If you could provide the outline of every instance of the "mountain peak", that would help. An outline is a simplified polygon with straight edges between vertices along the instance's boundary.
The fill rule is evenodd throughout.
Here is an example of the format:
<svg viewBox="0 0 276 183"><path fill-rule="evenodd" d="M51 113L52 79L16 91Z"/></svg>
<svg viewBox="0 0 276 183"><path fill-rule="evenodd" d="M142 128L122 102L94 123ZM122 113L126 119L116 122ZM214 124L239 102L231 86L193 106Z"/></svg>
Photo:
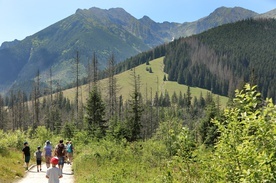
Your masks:
<svg viewBox="0 0 276 183"><path fill-rule="evenodd" d="M211 15L217 16L222 15L224 16L239 17L237 16L242 17L240 16L245 17L252 17L256 15L257 15L257 13L253 11L245 9L241 7L236 7L232 8L221 6L223 7L220 7L214 10L209 16L213 16Z"/></svg>
<svg viewBox="0 0 276 183"><path fill-rule="evenodd" d="M210 28L219 26L223 24L231 23L246 19L254 17L258 15L258 13L239 7L230 8L226 7L223 6L216 9L208 16L201 19L197 22L197 33L199 33Z"/></svg>
<svg viewBox="0 0 276 183"><path fill-rule="evenodd" d="M157 23L155 22L151 19L151 18L147 16L144 16L140 19L138 20L145 23Z"/></svg>

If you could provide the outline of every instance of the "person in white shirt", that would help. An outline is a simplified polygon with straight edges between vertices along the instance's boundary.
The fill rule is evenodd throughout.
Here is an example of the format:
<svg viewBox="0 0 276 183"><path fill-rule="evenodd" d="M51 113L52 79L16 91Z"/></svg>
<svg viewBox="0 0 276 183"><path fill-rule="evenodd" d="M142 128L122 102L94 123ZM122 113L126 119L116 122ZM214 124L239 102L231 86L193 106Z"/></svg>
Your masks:
<svg viewBox="0 0 276 183"><path fill-rule="evenodd" d="M60 169L55 165L57 165L59 161L57 157L53 157L51 160L52 167L48 168L46 174L46 178L48 178L48 183L57 183L61 182L58 180L63 177L61 170L62 169Z"/></svg>

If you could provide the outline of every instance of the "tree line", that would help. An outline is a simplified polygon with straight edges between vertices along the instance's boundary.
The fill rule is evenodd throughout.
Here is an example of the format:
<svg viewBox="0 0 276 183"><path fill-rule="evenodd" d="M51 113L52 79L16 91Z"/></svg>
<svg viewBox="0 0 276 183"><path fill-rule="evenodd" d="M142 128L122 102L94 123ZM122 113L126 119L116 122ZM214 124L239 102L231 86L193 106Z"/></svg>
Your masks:
<svg viewBox="0 0 276 183"><path fill-rule="evenodd" d="M166 153L158 158L167 158L165 169L164 179L173 181L182 180L181 182L260 182L265 179L272 183L275 178L275 122L275 106L270 98L265 100L257 90L257 86L244 85L242 90L235 90L235 96L223 111L220 107L219 98L214 98L211 92L205 96L201 94L199 98L192 96L190 89L169 95L166 91L162 93L150 93L149 97L143 96L140 90L140 76L132 69L132 82L130 99L126 100L121 96L117 96L119 87L114 76L115 70L115 63L114 56L110 56L107 72L108 80L105 87L100 86L98 80L97 58L94 54L88 69L89 73L89 96L85 104L79 97L78 83L76 80L75 101L70 101L64 97L61 89L51 95L42 95L39 86L40 80L38 71L33 91L29 96L21 92L11 95L8 106L3 105L4 99L0 96L0 122L2 129L7 130L31 130L35 138L36 130L43 126L55 134L59 134L68 139L73 138L76 133L83 133L87 139L96 139L100 142L110 138L119 144L134 147L137 143L125 143L125 139L130 142L143 140L150 143L154 141L164 144ZM75 80L79 79L77 69L75 73ZM77 53L76 60L76 70L79 58ZM97 153L90 155L96 158Z"/></svg>
<svg viewBox="0 0 276 183"><path fill-rule="evenodd" d="M16 94L12 91L6 98L0 97L0 128L4 130L26 130L30 128L34 130L40 126L44 126L51 131L57 134L63 133L69 138L73 136L75 132L84 130L89 132L92 137L102 138L108 134L116 138L125 138L130 141L134 141L140 139L148 139L154 134L160 123L167 115L171 115L183 120L183 124L187 125L192 129L199 125L200 119L205 117L205 110L206 106L213 106L212 110L219 110L219 98L216 102L211 92L204 96L201 94L199 98L193 97L189 86L187 91L174 92L170 97L167 91L146 94L149 96L142 96L140 89L140 77L132 68L132 89L129 100L118 95L119 86L115 77L116 71L116 65L114 55L111 55L108 61L109 63L105 74L109 77L105 86L99 86L99 71L97 65L97 56L94 54L87 70L88 74L89 95L86 101L82 101L81 96L78 71L79 57L78 52L75 61L76 72L74 73L76 81L75 94L75 99L71 101L63 95L62 88L57 88L55 92L51 83L46 95L42 94L46 92L41 91L40 84L40 77L38 71L33 87L32 92L28 97L26 93L19 91ZM202 137L203 141L206 138Z"/></svg>

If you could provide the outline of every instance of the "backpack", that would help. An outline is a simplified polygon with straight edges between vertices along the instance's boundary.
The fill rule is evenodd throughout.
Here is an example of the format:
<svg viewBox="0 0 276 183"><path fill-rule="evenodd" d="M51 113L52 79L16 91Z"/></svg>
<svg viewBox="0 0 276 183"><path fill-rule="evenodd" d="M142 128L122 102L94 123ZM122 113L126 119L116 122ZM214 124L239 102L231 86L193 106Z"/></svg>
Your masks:
<svg viewBox="0 0 276 183"><path fill-rule="evenodd" d="M67 148L67 152L70 153L72 153L72 145L70 144L68 144Z"/></svg>
<svg viewBox="0 0 276 183"><path fill-rule="evenodd" d="M64 156L65 154L65 148L64 144L58 144L56 151L58 157Z"/></svg>

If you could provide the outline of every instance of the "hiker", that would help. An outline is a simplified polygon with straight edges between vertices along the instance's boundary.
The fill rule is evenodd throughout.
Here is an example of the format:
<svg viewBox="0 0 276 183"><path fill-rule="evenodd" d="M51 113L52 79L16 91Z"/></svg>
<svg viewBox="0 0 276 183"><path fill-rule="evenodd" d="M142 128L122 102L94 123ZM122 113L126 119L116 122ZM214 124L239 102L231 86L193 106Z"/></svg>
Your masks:
<svg viewBox="0 0 276 183"><path fill-rule="evenodd" d="M42 170L41 166L42 156L43 152L42 154L41 147L39 146L38 145L37 150L35 153L37 166L37 171L38 173L40 169L40 172Z"/></svg>
<svg viewBox="0 0 276 183"><path fill-rule="evenodd" d="M68 162L68 164L72 165L71 164L73 160L73 152L74 148L72 143L70 140L67 146L67 150Z"/></svg>
<svg viewBox="0 0 276 183"><path fill-rule="evenodd" d="M65 163L68 163L69 165L69 161L68 158L69 160L68 155L67 149L68 150L69 141L66 141L65 146Z"/></svg>
<svg viewBox="0 0 276 183"><path fill-rule="evenodd" d="M25 162L26 166L26 170L28 170L28 168L30 160L30 147L28 146L28 142L24 142L24 148L22 150L23 154L23 158Z"/></svg>
<svg viewBox="0 0 276 183"><path fill-rule="evenodd" d="M52 157L52 149L51 142L48 140L47 140L44 147L45 160L47 169L50 167L50 161Z"/></svg>
<svg viewBox="0 0 276 183"><path fill-rule="evenodd" d="M65 146L63 143L63 140L61 140L60 139L59 144L56 145L55 150L55 154L58 158L59 162L58 163L58 167L62 170L64 165L65 151L66 151Z"/></svg>
<svg viewBox="0 0 276 183"><path fill-rule="evenodd" d="M46 178L48 178L48 183L57 183L61 182L58 180L63 177L62 174L61 169L60 169L55 166L59 163L59 159L56 157L52 157L50 161L52 165L52 167L47 169L46 174Z"/></svg>

